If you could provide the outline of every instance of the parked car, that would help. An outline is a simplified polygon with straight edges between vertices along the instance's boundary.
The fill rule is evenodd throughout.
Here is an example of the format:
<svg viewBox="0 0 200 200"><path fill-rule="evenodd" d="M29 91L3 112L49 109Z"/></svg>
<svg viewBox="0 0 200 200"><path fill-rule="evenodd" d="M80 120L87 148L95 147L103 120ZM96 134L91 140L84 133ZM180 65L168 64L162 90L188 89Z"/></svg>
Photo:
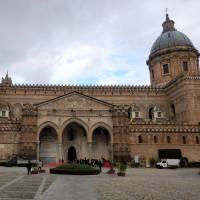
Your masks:
<svg viewBox="0 0 200 200"><path fill-rule="evenodd" d="M12 158L5 163L5 166L9 167L16 166L17 166L17 157L14 157Z"/></svg>
<svg viewBox="0 0 200 200"><path fill-rule="evenodd" d="M176 168L180 167L180 159L161 159L160 161L156 163L156 167L161 169L164 168Z"/></svg>
<svg viewBox="0 0 200 200"><path fill-rule="evenodd" d="M11 159L6 161L5 164L6 167L10 167L15 166L24 167L28 164L29 160L27 159L21 159L16 157L12 157ZM38 162L37 160L30 160L30 161L34 167L35 166L36 166Z"/></svg>
<svg viewBox="0 0 200 200"><path fill-rule="evenodd" d="M17 162L17 166L21 167L25 167L29 162L29 160L27 159L18 159ZM30 161L32 165L32 166L36 166L38 163L38 161L36 160L30 160Z"/></svg>

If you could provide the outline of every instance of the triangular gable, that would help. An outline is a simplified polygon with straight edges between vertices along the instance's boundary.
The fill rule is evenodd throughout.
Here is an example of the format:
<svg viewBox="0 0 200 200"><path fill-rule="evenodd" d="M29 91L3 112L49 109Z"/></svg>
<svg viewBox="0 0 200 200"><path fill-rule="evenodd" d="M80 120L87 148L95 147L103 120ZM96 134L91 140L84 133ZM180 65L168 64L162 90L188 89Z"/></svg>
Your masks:
<svg viewBox="0 0 200 200"><path fill-rule="evenodd" d="M52 109L67 109L65 110L72 109L77 109L84 110L96 108L97 109L109 109L113 107L113 104L106 102L90 96L74 91L64 95L36 104L35 104L40 110L40 108L45 109L51 108Z"/></svg>

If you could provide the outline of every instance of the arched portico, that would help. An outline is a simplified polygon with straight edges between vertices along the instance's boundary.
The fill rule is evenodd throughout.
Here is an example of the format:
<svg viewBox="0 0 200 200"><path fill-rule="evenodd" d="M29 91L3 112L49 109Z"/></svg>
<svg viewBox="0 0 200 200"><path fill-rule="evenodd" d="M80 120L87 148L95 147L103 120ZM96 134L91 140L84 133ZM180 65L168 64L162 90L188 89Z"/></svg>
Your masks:
<svg viewBox="0 0 200 200"><path fill-rule="evenodd" d="M99 127L101 127L107 130L110 136L110 141L112 145L113 143L113 133L112 135L113 132L112 127L111 127L107 124L103 122L99 122L95 124L91 127L91 129L89 139L89 141L93 142L92 141L92 135L95 129Z"/></svg>
<svg viewBox="0 0 200 200"><path fill-rule="evenodd" d="M108 160L112 160L113 158L113 148L112 143L113 145L113 139L111 129L109 126L104 123L98 123L94 125L91 130L92 136L91 134L92 146L92 153L91 157L95 159L98 159L103 158Z"/></svg>
<svg viewBox="0 0 200 200"><path fill-rule="evenodd" d="M53 122L49 121L43 123L39 126L37 134L37 141L39 141L39 139L42 129L44 129L46 127L53 127L51 128L55 129L56 133L58 134L59 133L59 129L57 125ZM58 137L60 136L58 135L57 135Z"/></svg>
<svg viewBox="0 0 200 200"><path fill-rule="evenodd" d="M86 133L87 139L88 141L89 137L89 127L87 123L81 119L77 118L71 118L67 120L62 124L60 131L62 136L64 131L64 130L69 124L74 123L75 123L83 127Z"/></svg>
<svg viewBox="0 0 200 200"><path fill-rule="evenodd" d="M63 160L68 161L68 151L71 146L75 147L76 155L76 159L92 158L96 158L101 159L99 158L103 157L107 159L112 159L113 150L112 149L113 140L112 129L110 126L103 122L99 122L90 127L86 122L81 119L77 118L71 118L67 120L59 127L53 122L48 121L40 125L38 129L37 142L38 140L37 159L49 160L48 162L55 160L57 162ZM54 134L54 141L47 138L40 137L41 135L45 135L44 132L48 132L48 128L52 128L51 129ZM94 140L97 142L94 146ZM47 152L51 150L51 152Z"/></svg>
<svg viewBox="0 0 200 200"><path fill-rule="evenodd" d="M63 153L63 157L65 161L71 160L73 156L72 157L70 156L74 153L73 152L76 152L76 159L90 158L89 157L89 149L87 139L87 132L84 126L76 121L72 120L70 120L64 128L62 132L62 139ZM73 148L73 151L72 150Z"/></svg>
<svg viewBox="0 0 200 200"><path fill-rule="evenodd" d="M38 159L42 161L44 164L52 162L57 162L58 158L58 135L56 130L52 126L46 125L48 126L44 126L40 131L39 136L38 142L39 140L39 146Z"/></svg>

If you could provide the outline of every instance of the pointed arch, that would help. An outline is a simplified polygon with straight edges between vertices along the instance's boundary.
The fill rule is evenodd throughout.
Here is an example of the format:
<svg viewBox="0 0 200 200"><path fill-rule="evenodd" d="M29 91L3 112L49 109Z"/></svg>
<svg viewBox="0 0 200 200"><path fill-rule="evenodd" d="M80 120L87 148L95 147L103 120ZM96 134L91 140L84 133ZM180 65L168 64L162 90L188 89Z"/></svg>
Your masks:
<svg viewBox="0 0 200 200"><path fill-rule="evenodd" d="M57 133L57 137L58 137L59 129L57 125L53 122L49 121L47 121L43 123L39 126L38 131L37 137L37 141L39 141L40 134L42 130L46 127L50 127L54 129L55 129L56 133Z"/></svg>
<svg viewBox="0 0 200 200"><path fill-rule="evenodd" d="M88 132L89 128L87 124L82 120L78 118L71 118L67 120L62 124L61 128L61 132L62 136L65 129L69 124L74 123L75 123L81 126L85 130L87 137L87 139L89 139L89 135Z"/></svg>
<svg viewBox="0 0 200 200"><path fill-rule="evenodd" d="M92 136L95 129L99 128L103 128L107 130L109 134L111 140L111 144L113 144L113 133L112 135L113 131L112 127L111 127L107 124L103 122L99 122L95 124L91 127L91 134L89 139L90 139L91 142L92 140Z"/></svg>

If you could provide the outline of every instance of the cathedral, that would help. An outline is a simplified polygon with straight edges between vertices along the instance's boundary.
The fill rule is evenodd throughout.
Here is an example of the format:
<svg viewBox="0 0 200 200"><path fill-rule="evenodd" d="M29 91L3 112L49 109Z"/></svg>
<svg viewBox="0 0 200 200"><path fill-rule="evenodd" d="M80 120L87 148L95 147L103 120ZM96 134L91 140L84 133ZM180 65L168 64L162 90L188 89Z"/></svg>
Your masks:
<svg viewBox="0 0 200 200"><path fill-rule="evenodd" d="M147 62L151 83L149 86L137 86L131 85L125 86L119 85L107 86L49 85L13 84L11 77L7 74L2 79L0 86L0 160L9 159L14 156L41 160L46 163L88 158L92 158L96 159L103 158L111 160L116 159L131 159L136 155L140 158L149 159L153 158L158 159L160 149L179 149L182 155L192 162L200 161L200 85L199 62L199 53L190 40L185 34L176 30L173 19L172 21L166 13L166 18L162 25L163 29L161 34L155 41L152 46Z"/></svg>

